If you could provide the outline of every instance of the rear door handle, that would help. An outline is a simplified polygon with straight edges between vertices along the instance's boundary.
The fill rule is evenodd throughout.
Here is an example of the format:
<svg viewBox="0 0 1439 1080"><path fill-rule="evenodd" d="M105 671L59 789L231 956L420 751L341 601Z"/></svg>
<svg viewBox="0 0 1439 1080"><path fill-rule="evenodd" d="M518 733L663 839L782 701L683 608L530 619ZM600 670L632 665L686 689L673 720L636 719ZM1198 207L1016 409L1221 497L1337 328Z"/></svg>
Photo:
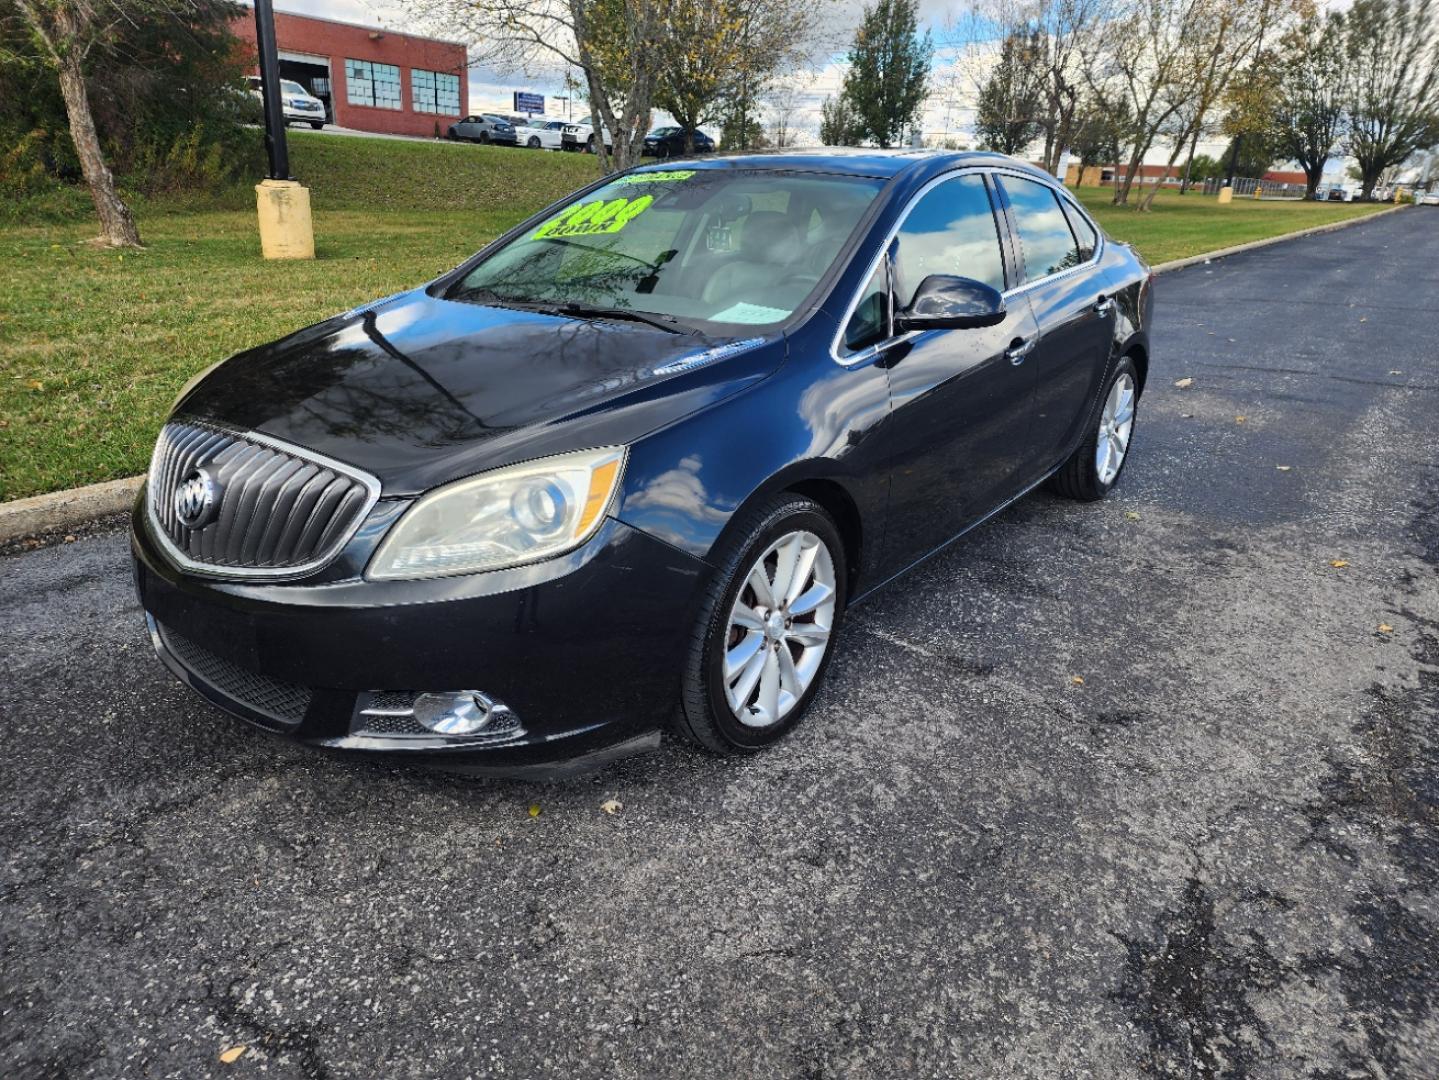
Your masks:
<svg viewBox="0 0 1439 1080"><path fill-rule="evenodd" d="M1096 302L1094 306L1095 313L1101 317L1109 314L1113 307L1113 302L1110 298L1101 296Z"/></svg>
<svg viewBox="0 0 1439 1080"><path fill-rule="evenodd" d="M1010 345L1005 351L1006 358L1014 365L1020 365L1033 348L1037 340L1037 335L1026 340L1017 338L1012 341Z"/></svg>

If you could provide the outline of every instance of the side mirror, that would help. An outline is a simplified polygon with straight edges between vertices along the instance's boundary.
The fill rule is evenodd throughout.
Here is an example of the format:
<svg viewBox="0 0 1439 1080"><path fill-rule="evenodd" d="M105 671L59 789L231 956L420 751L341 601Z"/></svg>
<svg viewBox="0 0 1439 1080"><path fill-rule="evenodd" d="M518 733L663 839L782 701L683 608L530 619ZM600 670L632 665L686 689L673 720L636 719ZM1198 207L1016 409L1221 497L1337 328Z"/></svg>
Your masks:
<svg viewBox="0 0 1439 1080"><path fill-rule="evenodd" d="M901 332L935 329L973 329L997 325L1005 319L1006 309L1000 292L986 284L964 277L934 274L923 279L910 305L896 315L896 329Z"/></svg>

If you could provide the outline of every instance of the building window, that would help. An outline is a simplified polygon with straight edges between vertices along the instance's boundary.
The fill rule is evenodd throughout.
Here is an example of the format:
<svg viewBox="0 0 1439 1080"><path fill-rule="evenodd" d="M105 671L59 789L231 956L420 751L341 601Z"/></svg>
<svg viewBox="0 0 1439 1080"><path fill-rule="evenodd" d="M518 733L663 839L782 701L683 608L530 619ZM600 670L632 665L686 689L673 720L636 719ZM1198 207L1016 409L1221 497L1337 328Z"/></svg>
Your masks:
<svg viewBox="0 0 1439 1080"><path fill-rule="evenodd" d="M415 112L459 116L459 76L418 69L411 69L412 107Z"/></svg>
<svg viewBox="0 0 1439 1080"><path fill-rule="evenodd" d="M402 96L400 82L400 71L397 66L347 58L346 67L348 100L350 104L397 110L402 109Z"/></svg>

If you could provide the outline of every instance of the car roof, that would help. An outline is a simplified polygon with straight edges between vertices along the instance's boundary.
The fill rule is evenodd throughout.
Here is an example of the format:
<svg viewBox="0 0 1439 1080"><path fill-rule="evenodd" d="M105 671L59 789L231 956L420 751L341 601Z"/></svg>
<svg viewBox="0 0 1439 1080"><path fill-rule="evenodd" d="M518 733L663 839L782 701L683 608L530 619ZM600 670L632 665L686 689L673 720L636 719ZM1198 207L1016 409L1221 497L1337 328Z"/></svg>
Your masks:
<svg viewBox="0 0 1439 1080"><path fill-rule="evenodd" d="M893 149L823 147L757 153L711 156L683 161L684 165L705 168L759 170L801 170L888 179L907 172L939 172L944 168L965 165L1003 166L1053 181L1052 177L1035 166L1020 159L992 152L915 148ZM661 165L646 168L672 169L682 162L668 161Z"/></svg>

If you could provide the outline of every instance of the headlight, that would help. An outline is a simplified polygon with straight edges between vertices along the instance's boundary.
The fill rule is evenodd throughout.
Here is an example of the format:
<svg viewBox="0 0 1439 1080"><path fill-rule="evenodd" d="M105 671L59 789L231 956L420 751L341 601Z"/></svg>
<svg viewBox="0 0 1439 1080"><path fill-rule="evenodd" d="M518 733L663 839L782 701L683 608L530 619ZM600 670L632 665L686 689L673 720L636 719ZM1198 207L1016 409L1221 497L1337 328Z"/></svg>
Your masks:
<svg viewBox="0 0 1439 1080"><path fill-rule="evenodd" d="M391 530L368 567L367 578L380 580L423 578L480 572L542 560L576 548L597 530L619 484L626 450L614 447L563 455L499 469L441 487L420 498Z"/></svg>

